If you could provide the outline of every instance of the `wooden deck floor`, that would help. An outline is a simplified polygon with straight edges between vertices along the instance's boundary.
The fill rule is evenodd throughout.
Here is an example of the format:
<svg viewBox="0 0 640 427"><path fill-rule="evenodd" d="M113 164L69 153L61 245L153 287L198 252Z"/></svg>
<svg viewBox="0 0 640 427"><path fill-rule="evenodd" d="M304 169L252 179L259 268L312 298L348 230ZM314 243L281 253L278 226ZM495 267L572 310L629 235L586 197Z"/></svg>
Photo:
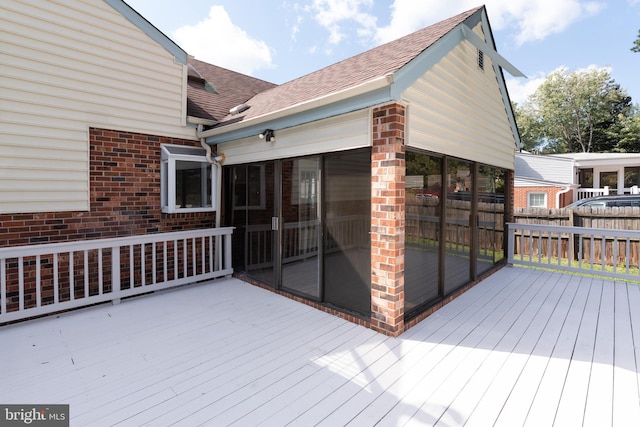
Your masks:
<svg viewBox="0 0 640 427"><path fill-rule="evenodd" d="M395 340L259 288L231 279L130 300L116 306L106 305L44 319L0 328L0 403L70 404L72 426L208 425L271 426L343 425L366 426L430 425L447 426L640 426L639 372L640 350L640 290L639 286L507 266Z"/></svg>

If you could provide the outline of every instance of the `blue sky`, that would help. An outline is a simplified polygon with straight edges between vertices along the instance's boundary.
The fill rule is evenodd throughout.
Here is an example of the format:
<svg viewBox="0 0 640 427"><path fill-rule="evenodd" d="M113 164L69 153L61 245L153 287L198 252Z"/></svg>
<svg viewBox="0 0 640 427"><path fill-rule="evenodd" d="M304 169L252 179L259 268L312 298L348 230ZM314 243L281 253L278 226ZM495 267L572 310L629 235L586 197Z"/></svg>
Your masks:
<svg viewBox="0 0 640 427"><path fill-rule="evenodd" d="M482 4L474 0L265 0L258 1L230 0L124 0L190 54L201 60L279 84L304 75L451 16ZM640 0L484 0L499 52L526 75L529 79L514 79L505 73L512 100L522 102L550 73L562 66L572 71L592 67L607 67L618 84L632 96L634 103L640 103L640 53L632 53L630 49L640 29Z"/></svg>

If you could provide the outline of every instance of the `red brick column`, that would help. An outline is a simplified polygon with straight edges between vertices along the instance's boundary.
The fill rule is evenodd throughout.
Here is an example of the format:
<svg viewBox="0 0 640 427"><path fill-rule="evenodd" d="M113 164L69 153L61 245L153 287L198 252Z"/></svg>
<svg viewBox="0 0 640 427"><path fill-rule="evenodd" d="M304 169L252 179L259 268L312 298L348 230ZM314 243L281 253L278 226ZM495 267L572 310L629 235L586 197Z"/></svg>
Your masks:
<svg viewBox="0 0 640 427"><path fill-rule="evenodd" d="M405 184L405 108L397 103L373 109L372 188L371 238L371 272L372 278L371 303L371 328L377 331L394 337L404 331L404 304Z"/></svg>

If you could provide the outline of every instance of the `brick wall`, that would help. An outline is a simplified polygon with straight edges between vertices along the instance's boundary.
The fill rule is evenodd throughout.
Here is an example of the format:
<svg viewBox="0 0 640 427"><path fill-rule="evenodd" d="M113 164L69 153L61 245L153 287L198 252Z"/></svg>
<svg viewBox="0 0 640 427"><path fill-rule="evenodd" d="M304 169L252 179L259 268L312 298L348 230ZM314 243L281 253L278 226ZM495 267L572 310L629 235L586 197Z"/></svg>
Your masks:
<svg viewBox="0 0 640 427"><path fill-rule="evenodd" d="M151 233L214 227L215 222L215 212L198 213L162 214L160 203L160 144L166 144L200 146L198 142L164 137L92 128L90 132L90 211L0 214L0 247L125 236Z"/></svg>
<svg viewBox="0 0 640 427"><path fill-rule="evenodd" d="M540 193L547 193L547 208L551 209L560 208L560 206L556 206L556 195L563 189L558 187L514 187L514 208L527 208L527 194L531 192ZM562 197L561 199L561 205L562 203Z"/></svg>
<svg viewBox="0 0 640 427"><path fill-rule="evenodd" d="M405 196L405 108L397 103L373 109L372 186L371 250L372 292L371 328L388 335L397 336L404 331L404 290Z"/></svg>

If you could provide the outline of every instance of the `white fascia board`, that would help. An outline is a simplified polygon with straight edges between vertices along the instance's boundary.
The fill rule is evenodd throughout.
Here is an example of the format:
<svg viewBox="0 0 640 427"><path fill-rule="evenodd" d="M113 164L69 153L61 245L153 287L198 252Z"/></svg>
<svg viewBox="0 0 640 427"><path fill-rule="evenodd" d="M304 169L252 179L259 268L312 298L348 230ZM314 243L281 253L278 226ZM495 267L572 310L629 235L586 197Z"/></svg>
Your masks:
<svg viewBox="0 0 640 427"><path fill-rule="evenodd" d="M526 75L519 70L502 56L494 49L490 46L469 28L466 24L462 24L460 27L464 37L477 48L483 51L483 53L489 56L493 62L508 72L514 77L522 77L526 78Z"/></svg>
<svg viewBox="0 0 640 427"><path fill-rule="evenodd" d="M517 187L540 186L541 187L570 187L575 188L579 187L579 184L567 183L542 180L533 179L525 177L518 176L514 176L514 186Z"/></svg>

